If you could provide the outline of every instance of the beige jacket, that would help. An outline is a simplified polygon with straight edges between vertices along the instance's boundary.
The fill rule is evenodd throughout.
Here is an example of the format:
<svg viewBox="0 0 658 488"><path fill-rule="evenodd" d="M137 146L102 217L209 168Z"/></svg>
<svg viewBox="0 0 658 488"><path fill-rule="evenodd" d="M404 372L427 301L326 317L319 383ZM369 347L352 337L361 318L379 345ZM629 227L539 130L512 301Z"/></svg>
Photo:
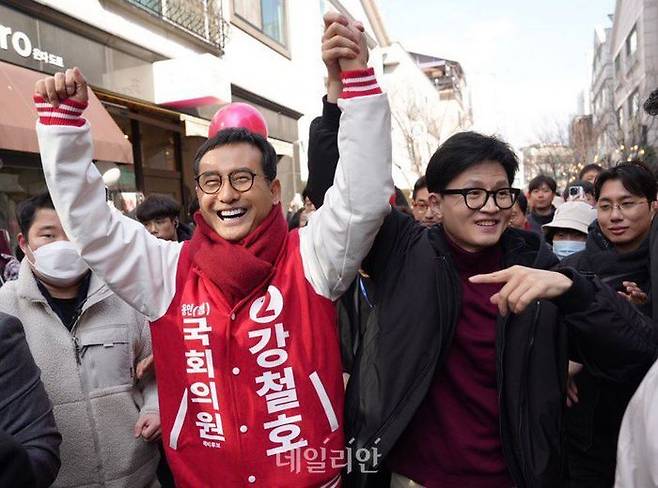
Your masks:
<svg viewBox="0 0 658 488"><path fill-rule="evenodd" d="M29 265L24 258L17 280L0 287L0 311L16 316L23 322L28 344L42 375L42 379L52 402L56 422L63 439L61 446L61 469L53 487L121 487L140 488L156 484L156 469L159 458L156 444L133 438L133 429L140 413L158 412L156 385L154 379L135 385L134 374L136 363L151 353L150 331L146 319L110 291L96 276L92 275L87 298L77 322L70 333L42 295Z"/></svg>

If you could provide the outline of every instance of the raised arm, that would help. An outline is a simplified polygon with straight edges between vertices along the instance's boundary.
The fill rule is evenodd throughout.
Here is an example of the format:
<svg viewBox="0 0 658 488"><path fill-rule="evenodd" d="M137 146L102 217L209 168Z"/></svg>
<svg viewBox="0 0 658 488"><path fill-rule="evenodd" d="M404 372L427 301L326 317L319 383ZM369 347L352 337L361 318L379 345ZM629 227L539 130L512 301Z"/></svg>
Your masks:
<svg viewBox="0 0 658 488"><path fill-rule="evenodd" d="M387 98L379 89L372 69L366 69L365 38L354 24L346 25L346 19L334 14L326 14L325 21L327 27L323 49L345 49L346 54L356 46L359 54L356 58L341 58L343 92L338 104L342 112L338 137L339 159L332 187L325 193L323 206L312 215L308 226L300 231L301 252L306 276L318 293L331 299L337 299L347 288L354 278L363 259L369 251L378 230L390 209L389 198L393 191L391 168L391 140L390 111ZM352 39L359 39L358 46Z"/></svg>
<svg viewBox="0 0 658 488"><path fill-rule="evenodd" d="M38 81L35 87L35 103L40 116L37 127L43 169L50 194L67 236L78 248L83 258L98 276L125 301L153 321L165 313L175 293L175 275L181 244L155 238L140 224L108 206L105 200L105 188L101 175L92 163L93 148L89 123L82 116L88 99L86 82L79 69L75 68Z"/></svg>

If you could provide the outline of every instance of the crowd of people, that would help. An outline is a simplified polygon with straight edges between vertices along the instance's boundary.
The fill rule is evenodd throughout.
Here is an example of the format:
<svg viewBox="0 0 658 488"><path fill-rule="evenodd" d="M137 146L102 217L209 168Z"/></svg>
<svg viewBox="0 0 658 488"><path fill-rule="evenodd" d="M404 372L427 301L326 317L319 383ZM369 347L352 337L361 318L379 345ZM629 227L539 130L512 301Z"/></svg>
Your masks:
<svg viewBox="0 0 658 488"><path fill-rule="evenodd" d="M658 487L658 268L657 179L641 161L625 161L607 168L590 164L560 193L553 178L538 174L523 190L512 186L520 162L502 139L473 132L457 133L438 147L411 193L411 204L392 181L390 108L371 68L362 24L332 13L326 15L321 55L328 71L322 115L311 123L309 138L309 177L302 208L284 217L275 151L264 135L239 126L222 128L200 147L193 162L197 201L190 224L182 222L182 206L168 195L149 195L129 218L108 204L102 178L93 164L90 125L84 118L89 93L84 75L76 68L41 79L35 87L39 145L48 191L25 200L17 207L19 259L1 249L7 263L0 292L0 487L376 487L409 488ZM658 115L658 89L644 105L649 115Z"/></svg>

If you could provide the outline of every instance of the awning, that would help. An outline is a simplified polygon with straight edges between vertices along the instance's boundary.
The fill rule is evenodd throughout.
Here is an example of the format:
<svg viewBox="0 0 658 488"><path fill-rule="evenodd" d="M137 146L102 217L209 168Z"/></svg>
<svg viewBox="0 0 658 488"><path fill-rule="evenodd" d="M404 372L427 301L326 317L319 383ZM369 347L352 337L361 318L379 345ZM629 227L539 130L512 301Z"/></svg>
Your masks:
<svg viewBox="0 0 658 488"><path fill-rule="evenodd" d="M37 113L32 100L34 86L37 80L46 76L42 73L11 65L0 61L0 149L37 153L39 150L35 127ZM90 91L89 105L84 115L91 124L94 147L94 159L132 164L133 156L131 144L95 95Z"/></svg>

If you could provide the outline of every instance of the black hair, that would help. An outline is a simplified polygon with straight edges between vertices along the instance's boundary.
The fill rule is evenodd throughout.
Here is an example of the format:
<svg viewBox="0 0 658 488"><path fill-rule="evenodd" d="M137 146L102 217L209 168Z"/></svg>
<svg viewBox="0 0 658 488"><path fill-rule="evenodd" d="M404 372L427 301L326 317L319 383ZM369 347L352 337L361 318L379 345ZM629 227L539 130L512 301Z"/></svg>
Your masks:
<svg viewBox="0 0 658 488"><path fill-rule="evenodd" d="M311 199L309 188L308 184L307 186L305 186L302 192L302 199L304 200L307 198Z"/></svg>
<svg viewBox="0 0 658 488"><path fill-rule="evenodd" d="M578 178L580 180L582 180L585 174L591 171L596 171L599 173L603 171L603 169L599 164L593 163L591 163L584 166L579 173Z"/></svg>
<svg viewBox="0 0 658 488"><path fill-rule="evenodd" d="M262 155L261 164L264 174L267 180L272 181L276 180L277 170L277 157L275 149L265 138L258 134L249 131L243 128L228 128L220 131L201 145L197 151L194 160L193 167L195 175L199 175L199 169L200 161L205 154L211 150L228 144L247 143L257 148Z"/></svg>
<svg viewBox="0 0 658 488"><path fill-rule="evenodd" d="M421 176L415 183L412 192L412 196L413 200L416 200L418 192L422 189L427 187L427 181L425 176Z"/></svg>
<svg viewBox="0 0 658 488"><path fill-rule="evenodd" d="M438 193L447 188L450 182L469 168L488 161L496 162L502 165L507 175L509 184L513 182L519 163L517 157L508 144L492 136L486 136L476 132L468 131L453 135L440 146L430 159L426 173L427 188L430 192Z"/></svg>
<svg viewBox="0 0 658 488"><path fill-rule="evenodd" d="M562 196L565 201L569 199L569 189L574 186L582 186L585 193L594 196L594 185L587 181L578 179L580 180L575 180L569 183L563 192Z"/></svg>
<svg viewBox="0 0 658 488"><path fill-rule="evenodd" d="M16 215L20 230L27 240L28 233L34 221L37 211L41 209L50 209L54 210L54 206L51 198L48 192L43 192L20 202L17 206L16 211Z"/></svg>
<svg viewBox="0 0 658 488"><path fill-rule="evenodd" d="M188 217L191 221L192 220L194 219L194 215L200 208L199 202L197 197L195 196L190 202L187 209Z"/></svg>
<svg viewBox="0 0 658 488"><path fill-rule="evenodd" d="M652 92L647 100L645 101L644 106L645 111L650 115L654 116L658 116L658 88Z"/></svg>
<svg viewBox="0 0 658 488"><path fill-rule="evenodd" d="M300 227L301 215L303 211L303 207L295 212L288 215L288 229L291 230L296 229Z"/></svg>
<svg viewBox="0 0 658 488"><path fill-rule="evenodd" d="M619 180L627 191L634 195L643 196L650 202L655 201L658 190L658 184L651 170L643 163L639 161L632 161L630 162L623 162L600 173L595 183L595 188L594 195L596 200L599 199L603 185L608 181Z"/></svg>
<svg viewBox="0 0 658 488"><path fill-rule="evenodd" d="M528 204L527 198L526 197L523 192L519 192L516 202L519 206L524 215L527 214Z"/></svg>
<svg viewBox="0 0 658 488"><path fill-rule="evenodd" d="M181 208L178 202L168 195L160 194L151 194L140 204L135 208L135 216L141 223L154 219L168 217L173 219L179 217Z"/></svg>
<svg viewBox="0 0 658 488"><path fill-rule="evenodd" d="M395 202L394 204L396 208L405 207L409 207L409 204L404 193L401 189L396 186L394 187L395 191L395 199L394 197Z"/></svg>
<svg viewBox="0 0 658 488"><path fill-rule="evenodd" d="M551 177L543 174L541 174L531 179L528 185L528 191L531 192L536 189L540 188L544 184L546 184L554 194L557 193L557 184L555 180Z"/></svg>

